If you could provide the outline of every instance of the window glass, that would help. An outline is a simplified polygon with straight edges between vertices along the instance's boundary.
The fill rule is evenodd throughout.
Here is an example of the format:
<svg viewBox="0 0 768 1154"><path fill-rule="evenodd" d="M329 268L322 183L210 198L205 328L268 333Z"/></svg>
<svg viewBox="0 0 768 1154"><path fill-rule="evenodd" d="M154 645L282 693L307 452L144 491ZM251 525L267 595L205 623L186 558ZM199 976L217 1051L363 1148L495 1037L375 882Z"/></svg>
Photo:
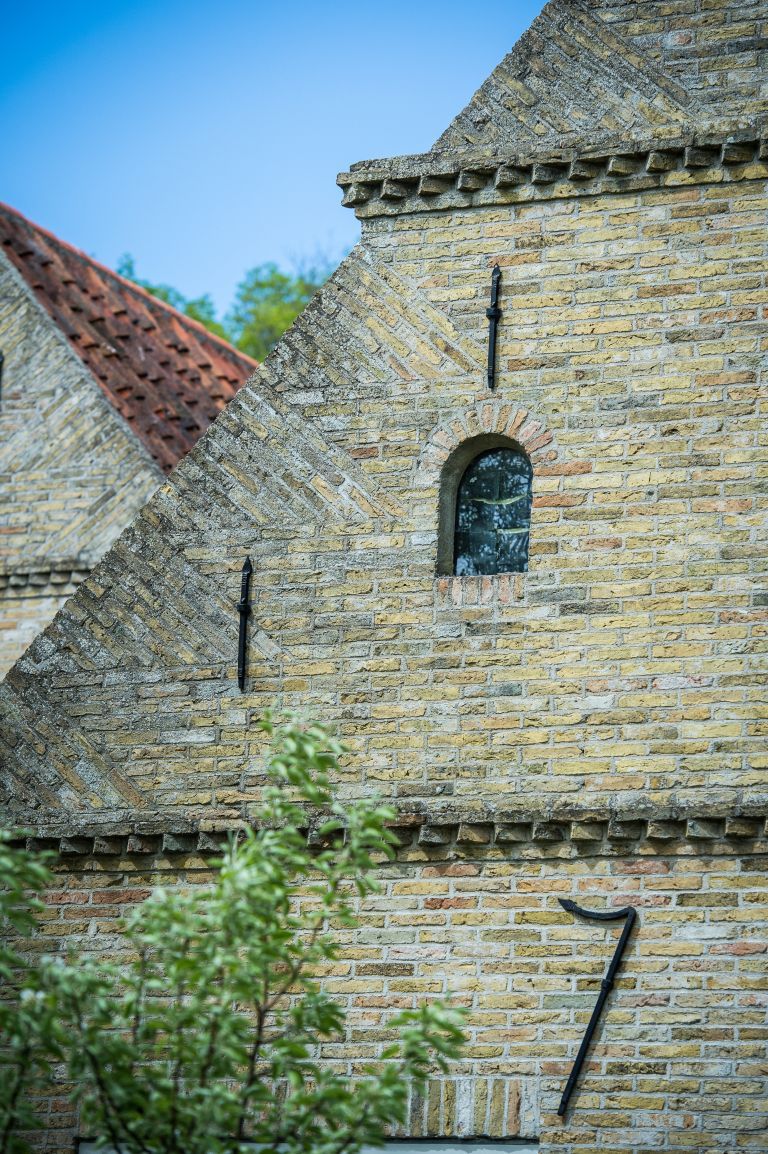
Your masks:
<svg viewBox="0 0 768 1154"><path fill-rule="evenodd" d="M532 472L530 463L524 454L508 448L499 448L482 453L469 464L461 480L457 496L454 559L454 572L458 575L480 575L526 571L528 566L529 533L532 487Z"/></svg>

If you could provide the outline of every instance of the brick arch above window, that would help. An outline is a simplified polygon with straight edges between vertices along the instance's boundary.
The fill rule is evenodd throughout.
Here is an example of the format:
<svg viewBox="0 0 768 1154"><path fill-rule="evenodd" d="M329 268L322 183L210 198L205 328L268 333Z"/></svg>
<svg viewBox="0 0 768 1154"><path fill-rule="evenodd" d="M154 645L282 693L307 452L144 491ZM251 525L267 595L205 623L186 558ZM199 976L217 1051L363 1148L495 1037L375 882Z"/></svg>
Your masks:
<svg viewBox="0 0 768 1154"><path fill-rule="evenodd" d="M442 471L447 461L465 443L480 437L495 438L518 445L531 461L535 475L540 472L555 473L559 454L554 435L541 420L527 410L499 401L488 401L472 407L443 422L432 431L419 459L417 485L424 488L439 485Z"/></svg>
<svg viewBox="0 0 768 1154"><path fill-rule="evenodd" d="M438 576L449 577L453 574L456 493L463 472L471 460L483 451L497 447L507 447L522 451L531 463L533 474L533 508L570 504L574 500L562 489L571 476L592 472L593 461L563 459L554 435L541 419L525 409L496 400L481 403L453 416L433 429L419 457L415 485L417 489L434 494L437 535L436 569ZM541 483L545 477L549 480L537 491L537 479ZM471 581L475 578L452 578L456 581ZM532 548L535 555L537 541L533 537ZM509 574L500 579L508 582Z"/></svg>

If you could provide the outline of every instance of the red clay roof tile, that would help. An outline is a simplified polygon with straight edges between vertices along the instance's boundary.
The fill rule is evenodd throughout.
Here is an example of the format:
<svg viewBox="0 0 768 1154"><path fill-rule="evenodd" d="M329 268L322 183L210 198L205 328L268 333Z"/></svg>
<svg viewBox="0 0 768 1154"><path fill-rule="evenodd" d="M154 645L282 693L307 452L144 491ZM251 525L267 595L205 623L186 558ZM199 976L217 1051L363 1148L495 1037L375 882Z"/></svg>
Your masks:
<svg viewBox="0 0 768 1154"><path fill-rule="evenodd" d="M192 447L257 366L257 362L207 331L204 327L31 222L11 208L0 203L0 244L95 378L112 404L135 432L162 469L168 473Z"/></svg>

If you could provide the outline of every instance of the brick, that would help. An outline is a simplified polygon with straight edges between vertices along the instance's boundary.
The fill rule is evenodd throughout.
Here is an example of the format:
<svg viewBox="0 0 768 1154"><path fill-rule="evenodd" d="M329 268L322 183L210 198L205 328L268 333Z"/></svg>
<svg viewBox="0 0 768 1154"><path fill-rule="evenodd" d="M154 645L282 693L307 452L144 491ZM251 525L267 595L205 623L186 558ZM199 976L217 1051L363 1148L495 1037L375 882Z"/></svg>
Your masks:
<svg viewBox="0 0 768 1154"><path fill-rule="evenodd" d="M153 885L204 886L226 833L253 819L264 784L263 743L252 722L276 702L330 722L348 748L333 783L345 799L380 795L400 811L395 859L374 865L380 889L359 905L360 925L339 928L339 953L321 979L349 1013L346 1037L321 1042L319 1060L356 1072L379 1055L390 1014L451 990L470 1010L470 1041L464 1059L412 1098L408 1136L539 1139L547 1151L758 1150L764 1134L764 982L768 945L764 863L768 850L764 789L765 447L760 407L766 174L754 131L762 79L753 38L761 34L754 5L602 3L549 5L515 57L484 87L435 153L356 169L341 181L362 222L362 239L271 356L74 595L0 690L4 769L33 813L41 844L94 836L94 853L63 855L41 933L46 949L115 940L130 897ZM454 508L449 494L471 456L471 452L511 441L531 454L534 493L527 572L464 576L453 573ZM593 911L635 906L639 917L567 1119L554 1112L621 928L564 912L561 897ZM255 562L245 693L235 679L239 571L246 550ZM485 387L490 273L502 268L495 390ZM37 584L32 570L7 601L68 584ZM57 821L40 815L39 783Z"/></svg>

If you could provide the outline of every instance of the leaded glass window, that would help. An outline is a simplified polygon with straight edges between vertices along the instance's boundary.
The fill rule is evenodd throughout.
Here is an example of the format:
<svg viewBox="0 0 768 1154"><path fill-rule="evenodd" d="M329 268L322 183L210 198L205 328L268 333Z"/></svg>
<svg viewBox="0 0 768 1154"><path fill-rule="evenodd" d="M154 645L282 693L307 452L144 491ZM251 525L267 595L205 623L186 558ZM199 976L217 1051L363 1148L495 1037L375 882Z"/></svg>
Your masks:
<svg viewBox="0 0 768 1154"><path fill-rule="evenodd" d="M454 571L456 575L480 575L527 571L532 490L532 472L530 463L525 455L511 448L497 448L480 454L468 466L462 477L457 494L454 553Z"/></svg>

